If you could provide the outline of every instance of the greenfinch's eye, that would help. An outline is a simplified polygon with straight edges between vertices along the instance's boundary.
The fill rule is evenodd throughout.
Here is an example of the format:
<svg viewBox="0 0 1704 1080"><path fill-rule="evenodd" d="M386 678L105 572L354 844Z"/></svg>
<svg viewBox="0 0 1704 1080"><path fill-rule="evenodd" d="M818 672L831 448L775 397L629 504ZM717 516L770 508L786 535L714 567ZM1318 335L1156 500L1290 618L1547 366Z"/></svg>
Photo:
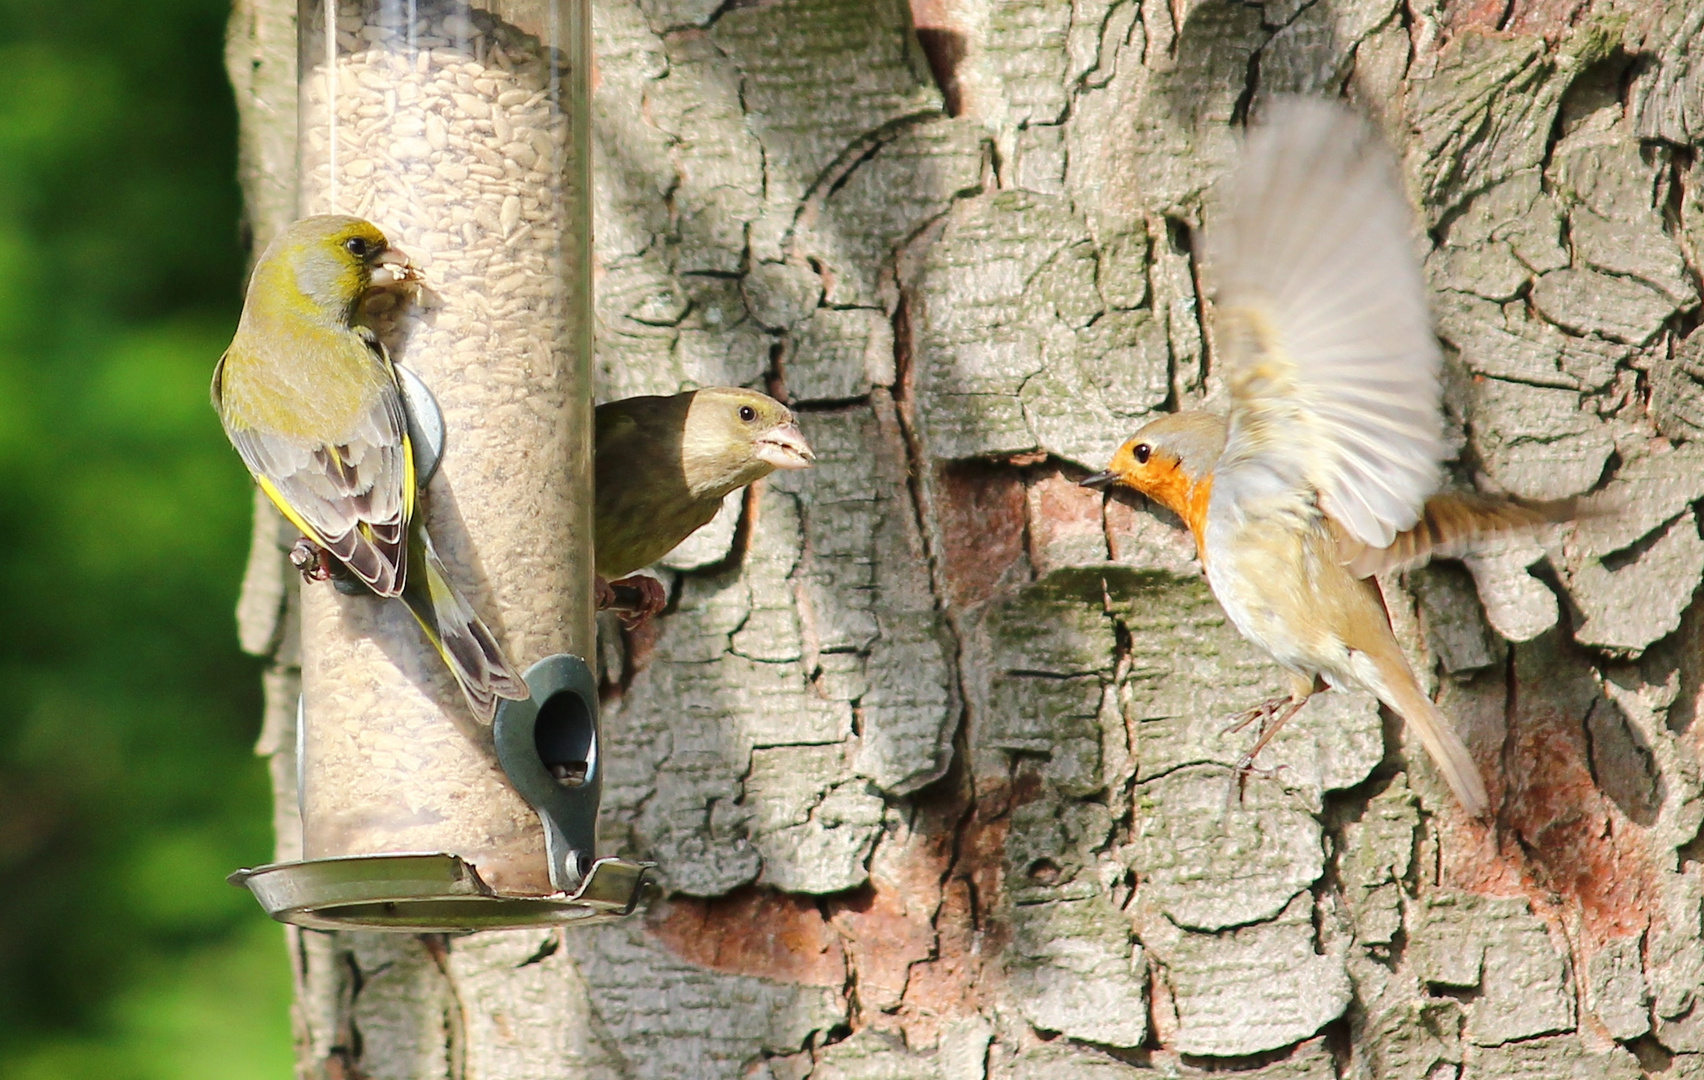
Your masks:
<svg viewBox="0 0 1704 1080"><path fill-rule="evenodd" d="M739 408L739 416L741 420L748 423L754 421L757 415L755 409L747 404Z"/></svg>
<svg viewBox="0 0 1704 1080"><path fill-rule="evenodd" d="M1151 447L1145 443L1135 445L1133 450L1133 454L1139 464L1145 464L1149 461L1151 454Z"/></svg>
<svg viewBox="0 0 1704 1080"><path fill-rule="evenodd" d="M358 237L351 237L345 241L343 246L355 257L365 259L369 253L370 246L366 238Z"/></svg>

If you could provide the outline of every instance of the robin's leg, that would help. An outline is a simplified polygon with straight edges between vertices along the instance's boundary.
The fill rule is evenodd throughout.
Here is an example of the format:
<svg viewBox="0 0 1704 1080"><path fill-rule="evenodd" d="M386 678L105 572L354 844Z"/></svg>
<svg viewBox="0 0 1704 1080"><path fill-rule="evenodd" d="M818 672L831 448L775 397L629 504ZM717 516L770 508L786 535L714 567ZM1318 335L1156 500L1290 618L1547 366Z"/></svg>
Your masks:
<svg viewBox="0 0 1704 1080"><path fill-rule="evenodd" d="M1230 734L1240 731L1256 720L1261 720L1263 732L1266 722L1281 708L1289 704L1293 698L1287 694L1269 698L1257 705L1239 714L1222 730L1221 734Z"/></svg>
<svg viewBox="0 0 1704 1080"><path fill-rule="evenodd" d="M1257 756L1282 728L1307 702L1307 697L1291 698L1288 706L1269 723L1264 725L1260 735L1253 745L1237 762L1236 769L1239 774L1246 774L1254 771L1253 764Z"/></svg>
<svg viewBox="0 0 1704 1080"><path fill-rule="evenodd" d="M668 594L661 581L647 575L632 575L614 582L606 582L600 576L597 580L597 597L599 609L610 609L619 613L624 626L630 630L640 626L667 606Z"/></svg>
<svg viewBox="0 0 1704 1080"><path fill-rule="evenodd" d="M1261 731L1265 732L1267 722L1281 709L1298 700L1303 701L1312 694L1325 688L1318 677L1297 672L1287 671L1286 678L1290 685L1290 691L1285 694L1271 697L1234 717L1222 731L1223 734L1236 733L1258 719L1262 724Z"/></svg>
<svg viewBox="0 0 1704 1080"><path fill-rule="evenodd" d="M1262 720L1260 735L1250 749L1240 757L1233 767L1233 795L1239 800L1247 777L1252 774L1271 776L1276 772L1255 769L1254 763L1258 755L1319 688L1318 676L1290 672L1291 692L1283 697L1270 699L1247 714L1240 715L1229 731L1239 730L1257 717Z"/></svg>

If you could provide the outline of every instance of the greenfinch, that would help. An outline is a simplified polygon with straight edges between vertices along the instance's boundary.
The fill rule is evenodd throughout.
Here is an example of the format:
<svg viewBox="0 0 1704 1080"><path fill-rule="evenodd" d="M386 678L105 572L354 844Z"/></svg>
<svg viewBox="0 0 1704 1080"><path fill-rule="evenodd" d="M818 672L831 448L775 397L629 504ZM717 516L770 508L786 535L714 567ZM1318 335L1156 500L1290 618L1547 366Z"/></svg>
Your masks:
<svg viewBox="0 0 1704 1080"><path fill-rule="evenodd" d="M1424 691L1396 640L1371 575L1462 552L1478 537L1566 517L1567 507L1528 506L1482 496L1436 494L1445 452L1441 421L1440 350L1432 330L1424 281L1410 241L1411 218L1392 162L1367 125L1341 105L1290 98L1273 103L1266 122L1251 132L1228 198L1207 236L1208 265L1219 280L1215 324L1230 401L1228 418L1200 411L1165 416L1146 425L1116 451L1107 470L1081 482L1088 486L1121 485L1143 493L1178 514L1191 530L1212 591L1238 630L1286 669L1290 692L1242 715L1240 722L1269 721L1237 769L1239 779L1272 736L1314 693L1318 681L1367 691L1404 719L1425 747L1461 804L1476 817L1487 812L1489 797L1474 760L1448 719Z"/></svg>
<svg viewBox="0 0 1704 1080"><path fill-rule="evenodd" d="M529 691L489 630L451 582L419 515L414 460L397 372L373 332L359 322L362 298L376 282L413 280L419 275L376 226L359 218L328 215L299 220L273 240L255 265L237 330L215 369L211 396L225 431L261 489L306 539L324 549L377 596L401 597L451 671L476 716L489 722L499 698L526 699Z"/></svg>
<svg viewBox="0 0 1704 1080"><path fill-rule="evenodd" d="M670 396L640 396L602 404L595 411L595 565L599 580L599 606L619 606L645 614L661 608L662 592L651 578L608 583L654 563L714 517L726 495L779 469L807 468L815 458L792 413L784 404L760 392L739 388L711 387ZM638 600L615 602L623 585L638 592Z"/></svg>

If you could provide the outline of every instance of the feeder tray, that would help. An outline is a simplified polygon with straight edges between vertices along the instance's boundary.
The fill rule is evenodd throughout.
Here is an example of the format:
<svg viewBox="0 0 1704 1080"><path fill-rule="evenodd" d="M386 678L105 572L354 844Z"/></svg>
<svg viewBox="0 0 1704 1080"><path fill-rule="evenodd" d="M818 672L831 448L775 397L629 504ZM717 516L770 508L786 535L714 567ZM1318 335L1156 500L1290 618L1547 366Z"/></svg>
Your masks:
<svg viewBox="0 0 1704 1080"><path fill-rule="evenodd" d="M571 893L540 897L500 896L481 880L475 867L458 856L441 852L347 857L274 864L235 872L228 880L249 889L273 919L311 929L330 930L360 929L418 932L453 932L559 924L592 925L628 916L638 904L650 866L615 858L596 859L580 887Z"/></svg>
<svg viewBox="0 0 1704 1080"><path fill-rule="evenodd" d="M412 932L454 932L560 924L589 925L625 917L636 908L653 864L594 857L596 820L601 791L595 680L588 666L578 657L560 653L540 661L524 674L531 695L526 701L506 701L500 706L491 729L498 761L509 781L541 818L550 883L558 892L540 896L501 893L483 881L475 864L450 852L388 853L322 858L243 869L229 876L230 884L248 888L274 920L313 929L355 929Z"/></svg>

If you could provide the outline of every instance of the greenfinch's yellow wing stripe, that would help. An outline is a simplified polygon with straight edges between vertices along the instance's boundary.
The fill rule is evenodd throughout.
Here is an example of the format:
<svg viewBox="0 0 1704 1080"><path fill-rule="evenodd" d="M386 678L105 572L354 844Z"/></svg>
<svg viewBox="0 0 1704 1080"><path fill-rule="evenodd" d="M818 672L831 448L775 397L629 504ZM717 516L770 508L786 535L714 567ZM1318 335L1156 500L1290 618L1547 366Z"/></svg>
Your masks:
<svg viewBox="0 0 1704 1080"><path fill-rule="evenodd" d="M412 520L415 511L418 494L417 487L417 478L412 447L412 440L405 427L402 436L402 454L404 474L402 520L406 523ZM392 374L394 379L395 374L393 369Z"/></svg>
<svg viewBox="0 0 1704 1080"><path fill-rule="evenodd" d="M299 514L283 496L273 482L264 476L256 475L255 479L261 489L292 525L302 532L304 536L322 547L326 546L325 541L318 531Z"/></svg>

